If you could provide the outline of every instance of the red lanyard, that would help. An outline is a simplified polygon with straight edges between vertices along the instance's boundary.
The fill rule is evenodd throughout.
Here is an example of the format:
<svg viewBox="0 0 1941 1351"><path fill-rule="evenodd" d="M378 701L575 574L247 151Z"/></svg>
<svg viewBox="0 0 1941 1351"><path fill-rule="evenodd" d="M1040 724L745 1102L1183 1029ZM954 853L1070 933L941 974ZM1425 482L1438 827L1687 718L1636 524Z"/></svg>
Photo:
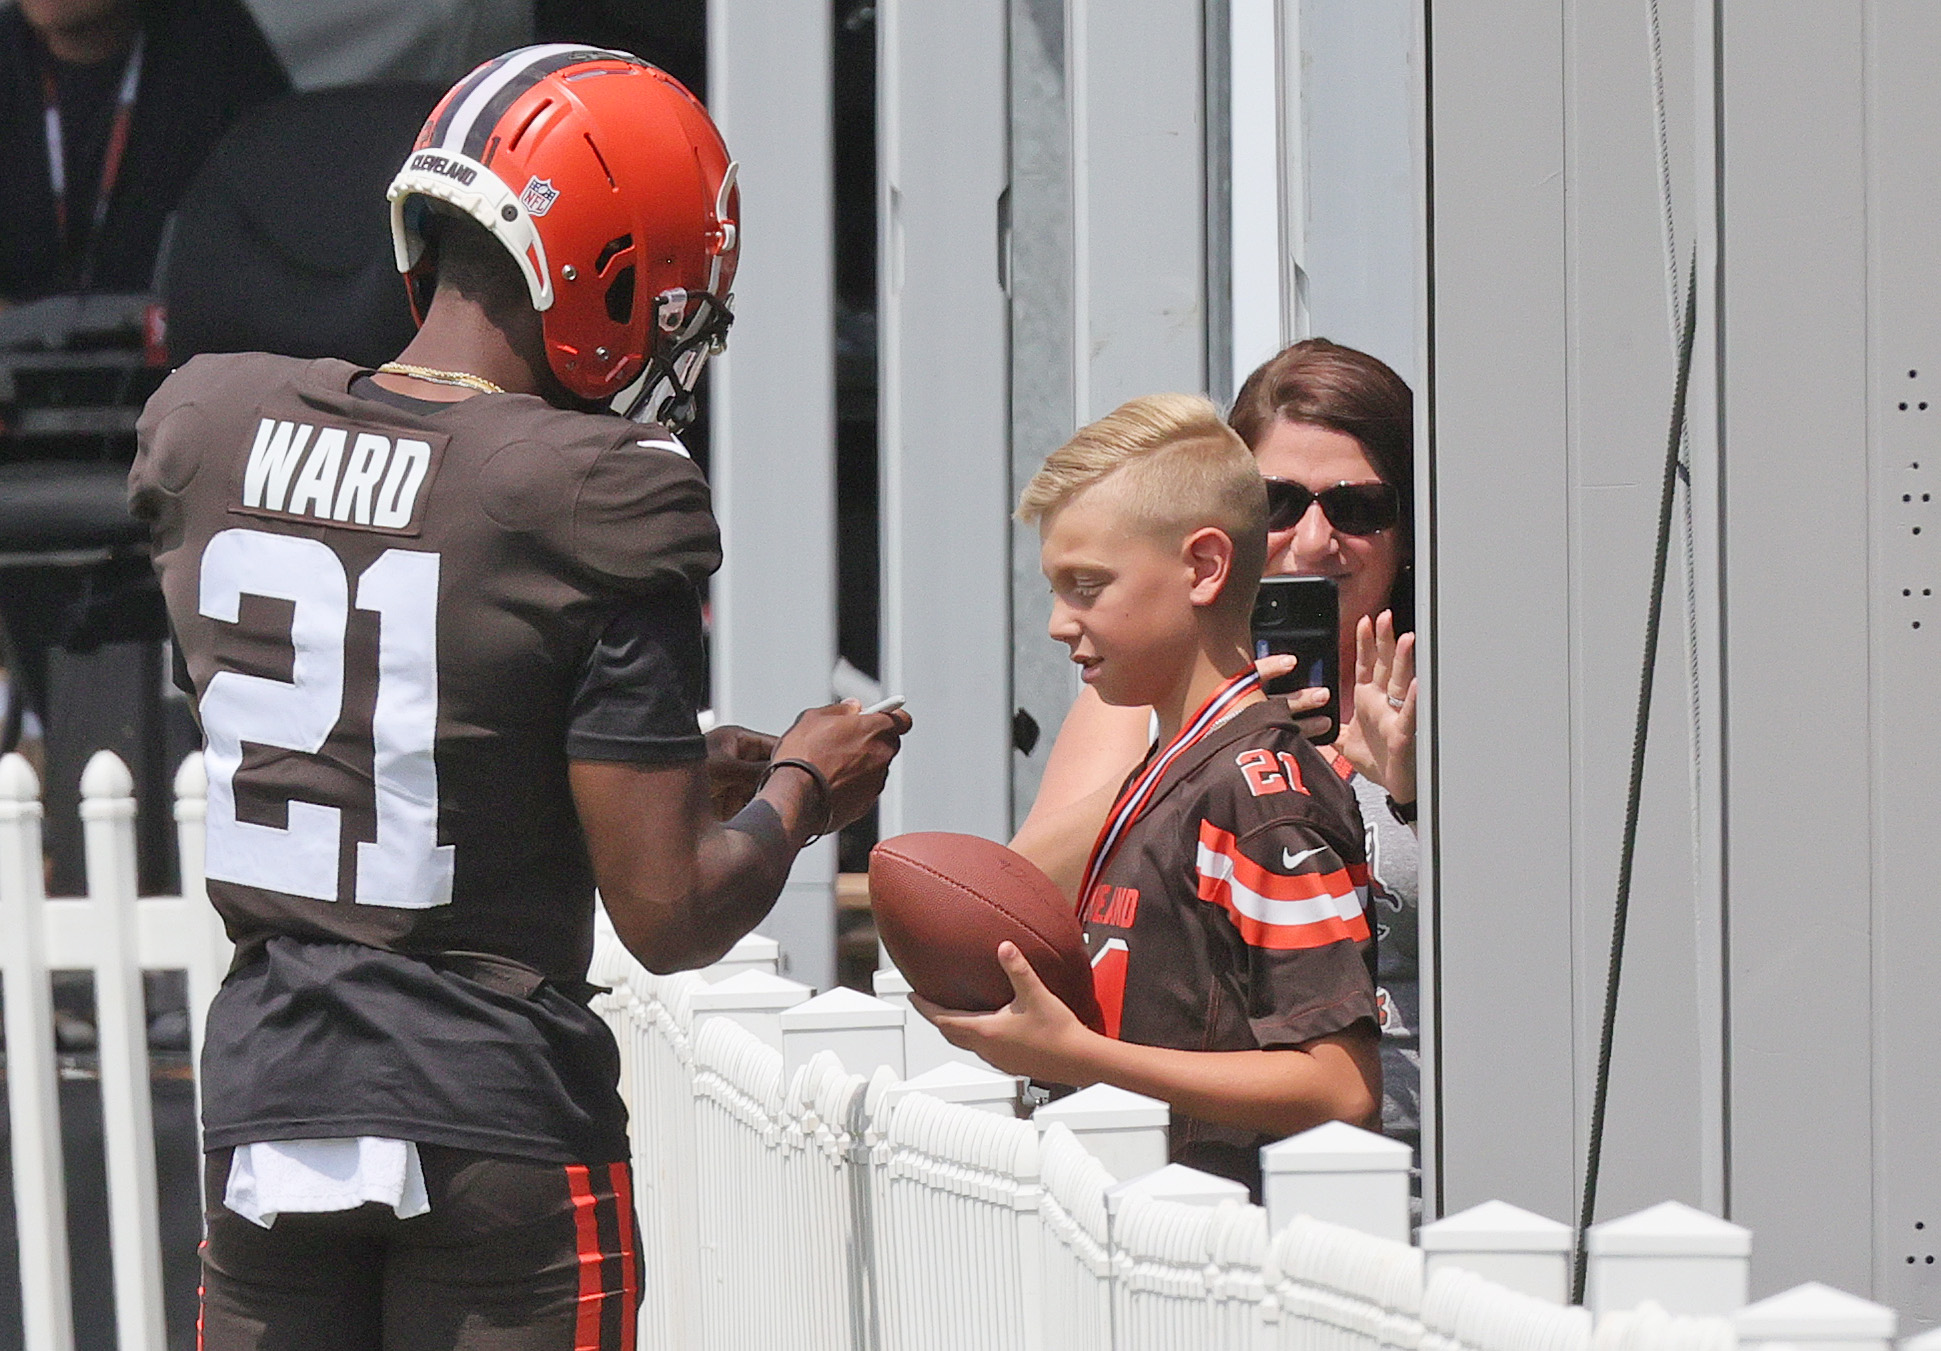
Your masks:
<svg viewBox="0 0 1941 1351"><path fill-rule="evenodd" d="M1080 910L1108 865L1125 834L1155 800L1158 783L1180 756L1216 727L1237 704L1261 685L1258 673L1252 666L1219 686L1170 743L1147 763L1146 767L1127 784L1108 815L1107 821L1093 848L1077 899Z"/></svg>
<svg viewBox="0 0 1941 1351"><path fill-rule="evenodd" d="M106 147L89 231L80 251L80 283L84 288L91 279L95 252L107 215L110 200L120 172L129 137L144 55L145 34L138 30L133 40L117 95L116 111ZM51 60L42 66L41 77L50 183L53 193L59 237L64 248L70 244L68 191L64 131L58 87Z"/></svg>

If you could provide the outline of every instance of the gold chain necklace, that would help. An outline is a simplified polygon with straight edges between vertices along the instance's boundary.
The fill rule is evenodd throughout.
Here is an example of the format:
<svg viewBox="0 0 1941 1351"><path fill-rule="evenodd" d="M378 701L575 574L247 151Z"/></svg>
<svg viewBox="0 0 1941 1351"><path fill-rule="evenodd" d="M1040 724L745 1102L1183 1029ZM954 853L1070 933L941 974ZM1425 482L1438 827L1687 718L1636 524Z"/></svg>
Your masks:
<svg viewBox="0 0 1941 1351"><path fill-rule="evenodd" d="M398 362L388 362L377 368L380 373L390 373L447 385L472 389L482 393L501 394L506 392L502 387L482 377L462 372L449 371Z"/></svg>

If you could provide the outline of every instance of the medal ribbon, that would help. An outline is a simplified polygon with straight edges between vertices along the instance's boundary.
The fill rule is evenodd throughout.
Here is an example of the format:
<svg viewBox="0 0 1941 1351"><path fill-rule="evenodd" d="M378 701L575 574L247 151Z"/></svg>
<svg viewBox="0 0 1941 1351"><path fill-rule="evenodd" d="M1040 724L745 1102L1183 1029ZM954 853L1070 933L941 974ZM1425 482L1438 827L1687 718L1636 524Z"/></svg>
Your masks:
<svg viewBox="0 0 1941 1351"><path fill-rule="evenodd" d="M1218 725L1240 700L1259 688L1261 682L1257 671L1252 666L1219 686L1172 741L1122 790L1091 853L1077 899L1080 912L1126 834L1155 799L1158 784L1177 759Z"/></svg>
<svg viewBox="0 0 1941 1351"><path fill-rule="evenodd" d="M80 251L79 283L84 289L91 280L95 250L99 242L130 135L135 100L138 91L144 55L145 34L138 30L133 40L117 95L115 116L104 153L102 169L89 231ZM57 82L50 59L41 69L45 135L58 232L64 249L69 245L69 211L64 132Z"/></svg>

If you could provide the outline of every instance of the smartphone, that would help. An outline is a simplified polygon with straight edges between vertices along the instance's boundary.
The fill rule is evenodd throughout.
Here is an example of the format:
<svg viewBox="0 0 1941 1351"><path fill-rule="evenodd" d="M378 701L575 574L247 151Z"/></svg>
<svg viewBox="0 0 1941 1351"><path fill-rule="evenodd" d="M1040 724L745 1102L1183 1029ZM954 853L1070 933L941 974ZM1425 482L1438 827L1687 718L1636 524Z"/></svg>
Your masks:
<svg viewBox="0 0 1941 1351"><path fill-rule="evenodd" d="M1326 733L1310 739L1319 744L1333 743L1340 729L1339 617L1338 586L1332 577L1274 576L1262 579L1253 610L1251 625L1256 659L1271 654L1294 654L1303 663L1295 672L1267 683L1264 688L1269 695L1283 695L1307 688L1326 688L1330 693L1328 704L1303 716L1328 718Z"/></svg>

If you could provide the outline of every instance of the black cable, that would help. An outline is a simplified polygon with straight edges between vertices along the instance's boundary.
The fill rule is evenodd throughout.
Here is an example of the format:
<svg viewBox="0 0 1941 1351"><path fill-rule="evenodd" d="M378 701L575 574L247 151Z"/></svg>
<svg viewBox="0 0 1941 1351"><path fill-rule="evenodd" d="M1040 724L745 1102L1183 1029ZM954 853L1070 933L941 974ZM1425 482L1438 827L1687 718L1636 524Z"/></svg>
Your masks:
<svg viewBox="0 0 1941 1351"><path fill-rule="evenodd" d="M1686 420L1686 405L1696 321L1696 254L1694 250L1678 354L1678 365L1662 486L1654 566L1618 874L1616 898L1582 1200L1575 1237L1572 1303L1583 1303L1587 1271L1587 1231L1594 1218L1609 1087L1610 1068L1628 914L1655 669L1661 625L1674 501Z"/></svg>

